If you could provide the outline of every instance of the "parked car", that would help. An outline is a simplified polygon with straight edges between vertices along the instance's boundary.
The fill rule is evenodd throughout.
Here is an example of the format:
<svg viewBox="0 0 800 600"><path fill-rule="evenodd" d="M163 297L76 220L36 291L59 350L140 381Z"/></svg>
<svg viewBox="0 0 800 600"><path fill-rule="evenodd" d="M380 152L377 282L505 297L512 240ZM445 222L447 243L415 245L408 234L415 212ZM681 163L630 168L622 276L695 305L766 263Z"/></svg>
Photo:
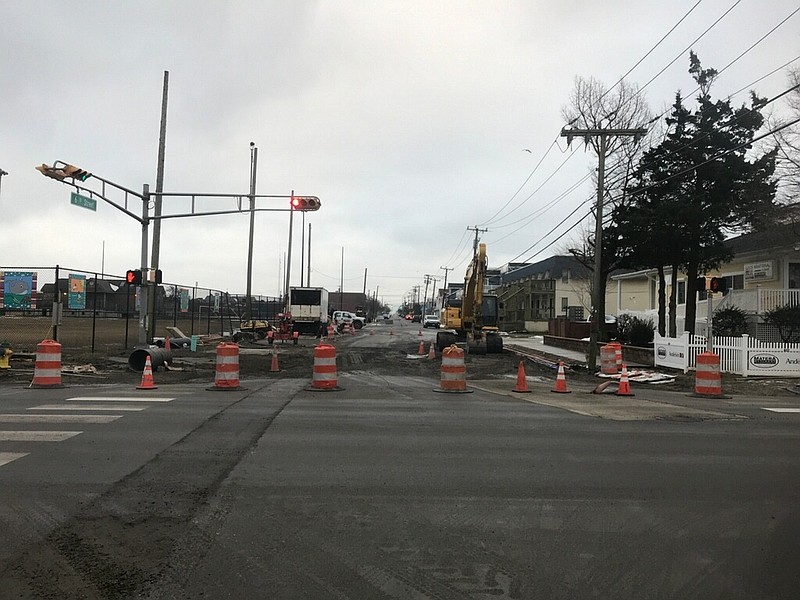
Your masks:
<svg viewBox="0 0 800 600"><path fill-rule="evenodd" d="M422 315L420 314L414 314L411 320L412 320L412 323L420 323L422 319Z"/></svg>
<svg viewBox="0 0 800 600"><path fill-rule="evenodd" d="M441 324L438 315L425 315L423 323L423 328L440 328Z"/></svg>

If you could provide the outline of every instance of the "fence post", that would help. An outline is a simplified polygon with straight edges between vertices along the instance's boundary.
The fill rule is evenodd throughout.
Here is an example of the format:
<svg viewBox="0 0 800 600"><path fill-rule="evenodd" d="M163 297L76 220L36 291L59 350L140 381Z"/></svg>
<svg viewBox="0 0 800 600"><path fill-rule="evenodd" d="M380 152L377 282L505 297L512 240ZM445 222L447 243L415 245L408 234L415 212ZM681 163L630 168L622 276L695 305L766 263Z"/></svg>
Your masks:
<svg viewBox="0 0 800 600"><path fill-rule="evenodd" d="M749 335L744 333L741 337L741 357L740 361L741 371L742 376L746 378L748 375L748 361L749 339Z"/></svg>
<svg viewBox="0 0 800 600"><path fill-rule="evenodd" d="M683 364L683 370L684 374L688 373L689 369L690 359L689 357L691 349L690 346L690 335L688 332L684 331L681 336L682 345L684 349Z"/></svg>

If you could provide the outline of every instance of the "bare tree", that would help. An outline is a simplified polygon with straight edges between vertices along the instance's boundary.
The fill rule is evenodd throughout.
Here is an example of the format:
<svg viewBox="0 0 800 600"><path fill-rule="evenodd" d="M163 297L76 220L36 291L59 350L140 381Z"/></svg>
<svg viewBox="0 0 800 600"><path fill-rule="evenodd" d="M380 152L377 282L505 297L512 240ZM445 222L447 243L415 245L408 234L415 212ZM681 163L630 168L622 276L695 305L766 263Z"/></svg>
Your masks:
<svg viewBox="0 0 800 600"><path fill-rule="evenodd" d="M776 132L774 137L778 145L778 154L776 160L776 174L780 179L779 188L784 202L798 202L800 198L800 124L796 123ZM792 90L786 97L786 104L788 108L788 114L782 119L770 118L769 123L769 128L774 130L789 122L797 120L800 116L800 68L796 67L788 70L788 84Z"/></svg>

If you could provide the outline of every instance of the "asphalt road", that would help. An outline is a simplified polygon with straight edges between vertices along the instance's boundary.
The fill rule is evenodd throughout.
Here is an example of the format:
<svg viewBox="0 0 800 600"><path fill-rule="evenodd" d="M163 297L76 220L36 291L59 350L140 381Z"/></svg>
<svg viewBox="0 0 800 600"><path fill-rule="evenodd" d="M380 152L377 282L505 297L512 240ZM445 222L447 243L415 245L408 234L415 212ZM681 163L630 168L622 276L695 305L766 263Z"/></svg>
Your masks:
<svg viewBox="0 0 800 600"><path fill-rule="evenodd" d="M551 406L553 394L539 388L525 396L474 389L466 394L438 394L435 378L340 372L340 392L308 392L309 380L284 378L243 381L246 391L216 392L199 385L166 386L144 392L118 386L71 387L59 390L0 389L0 598L414 598L418 599L495 598L795 598L800 585L800 414L765 410L770 401L741 399L700 417L650 414L634 420L619 420L597 408L604 400L593 399L598 414L588 415L570 406Z"/></svg>

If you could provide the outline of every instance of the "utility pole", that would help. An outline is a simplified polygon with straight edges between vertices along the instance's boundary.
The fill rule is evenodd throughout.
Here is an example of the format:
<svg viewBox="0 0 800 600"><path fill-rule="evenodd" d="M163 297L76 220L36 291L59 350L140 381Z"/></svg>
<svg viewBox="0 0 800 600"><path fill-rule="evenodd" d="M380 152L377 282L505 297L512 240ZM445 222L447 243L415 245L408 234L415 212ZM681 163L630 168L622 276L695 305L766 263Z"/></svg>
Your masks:
<svg viewBox="0 0 800 600"><path fill-rule="evenodd" d="M473 246L473 257L477 253L477 249L479 240L479 233L488 232L488 229L481 229L476 226L474 227L467 227L468 230L474 231L475 235Z"/></svg>
<svg viewBox="0 0 800 600"><path fill-rule="evenodd" d="M310 287L311 285L310 281L311 267L311 247L312 249L311 241L312 225L310 222L308 225L308 258L307 267L306 286Z"/></svg>
<svg viewBox="0 0 800 600"><path fill-rule="evenodd" d="M454 268L442 267L440 267L440 269L445 271L444 283L443 284L444 294L442 306L442 310L444 308L445 298L447 294L447 285L448 271L450 270L454 270Z"/></svg>
<svg viewBox="0 0 800 600"><path fill-rule="evenodd" d="M426 314L427 298L428 286L432 278L430 275L426 274L424 276L425 289L423 299L423 306L422 313L423 319Z"/></svg>
<svg viewBox="0 0 800 600"><path fill-rule="evenodd" d="M583 137L587 145L592 137L599 137L598 154L598 173L595 232L594 241L594 265L592 291L593 312L591 325L589 350L587 359L588 367L592 372L596 369L598 349L597 345L600 340L601 327L604 331L605 315L600 313L601 301L604 291L602 267L602 229L605 168L605 159L609 149L609 137L633 137L636 142L647 133L647 128L625 129L572 129L562 128L561 136L566 138L569 146L574 137Z"/></svg>

